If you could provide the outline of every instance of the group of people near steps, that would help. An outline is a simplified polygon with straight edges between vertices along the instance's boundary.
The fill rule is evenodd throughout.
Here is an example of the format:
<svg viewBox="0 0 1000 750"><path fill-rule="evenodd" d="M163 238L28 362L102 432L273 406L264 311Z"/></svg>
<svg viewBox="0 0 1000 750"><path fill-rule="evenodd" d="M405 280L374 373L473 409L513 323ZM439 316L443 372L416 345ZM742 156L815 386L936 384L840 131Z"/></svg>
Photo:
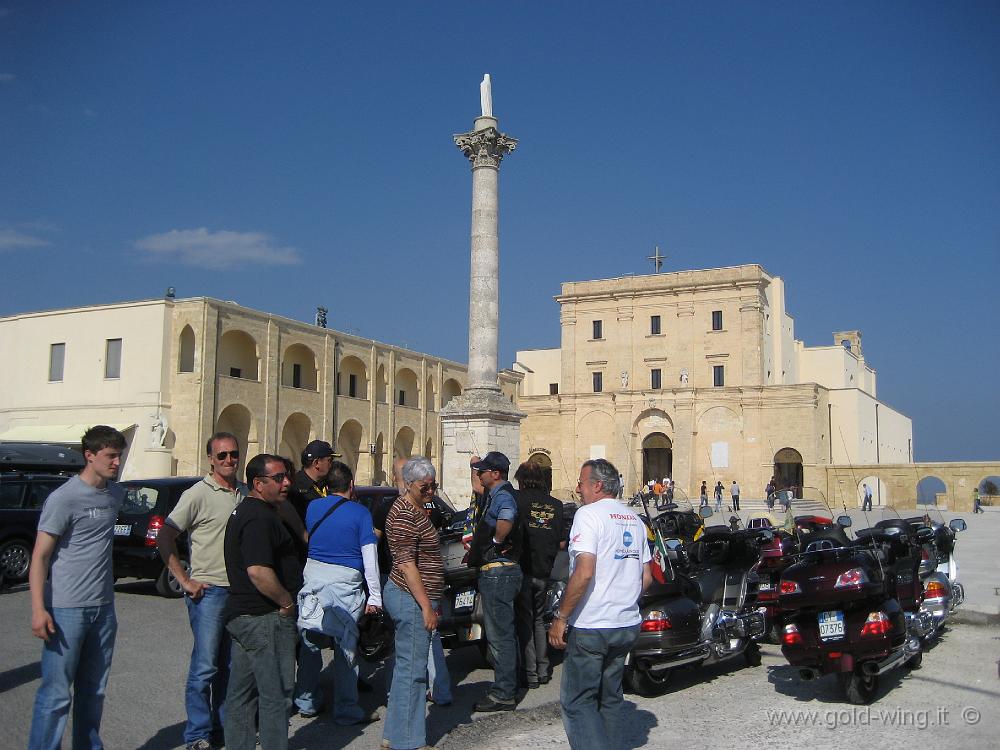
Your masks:
<svg viewBox="0 0 1000 750"><path fill-rule="evenodd" d="M207 441L208 474L184 493L156 538L161 556L183 588L193 640L184 697L187 718L183 737L188 750L226 746L229 750L287 749L289 717L295 710L308 718L325 710L319 685L323 648L333 650L333 721L343 725L366 725L384 718L359 706L358 689L371 690L358 675L359 620L388 614L394 627L394 654L385 670L391 675L380 747L404 750L426 747L426 704L451 702L451 686L437 628L444 591L444 567L434 515L435 467L424 456L397 461L393 468L399 495L377 519L353 497L353 474L323 440L307 445L298 473L286 457L262 453L246 461L243 483L238 475L241 451L235 436L218 431ZM618 500L621 479L615 466L600 458L582 465L577 490L581 503L568 536L570 575L563 599L547 632L542 617L545 585L557 551L568 543L562 524L562 504L549 496L541 468L523 463L515 474L518 490L507 480L511 462L500 452L471 461L474 492L467 563L477 568L487 637L495 666L494 682L475 711L514 711L521 687L532 688L549 681L548 647L565 649L560 694L564 726L572 748L613 748L624 734L622 680L626 657L640 630L639 596L651 580L645 528L638 517ZM103 748L99 732L117 630L111 557L114 526L125 495L116 481L126 438L112 427L98 425L83 435L84 470L50 495L43 508L30 573L32 633L43 640L41 671L29 736L30 750L59 748L72 709L72 748ZM176 543L180 533L188 534L191 567L184 566Z"/></svg>

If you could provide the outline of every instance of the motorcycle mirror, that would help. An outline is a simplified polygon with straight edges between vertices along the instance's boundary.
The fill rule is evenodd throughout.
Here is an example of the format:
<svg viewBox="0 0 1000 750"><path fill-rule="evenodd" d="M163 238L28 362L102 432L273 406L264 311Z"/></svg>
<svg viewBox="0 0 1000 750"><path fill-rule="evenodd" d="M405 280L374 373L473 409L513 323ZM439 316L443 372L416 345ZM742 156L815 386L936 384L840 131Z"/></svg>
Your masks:
<svg viewBox="0 0 1000 750"><path fill-rule="evenodd" d="M708 518L714 514L711 508L707 506L700 506L698 513L701 518Z"/></svg>
<svg viewBox="0 0 1000 750"><path fill-rule="evenodd" d="M670 550L676 550L682 548L682 542L677 539L672 538L666 540L665 543L666 547Z"/></svg>
<svg viewBox="0 0 1000 750"><path fill-rule="evenodd" d="M959 518L955 518L950 521L948 525L952 530L956 532L963 531L967 529L967 525L964 519Z"/></svg>
<svg viewBox="0 0 1000 750"><path fill-rule="evenodd" d="M837 524L842 527L847 528L852 526L852 519L847 515L842 515L837 518Z"/></svg>

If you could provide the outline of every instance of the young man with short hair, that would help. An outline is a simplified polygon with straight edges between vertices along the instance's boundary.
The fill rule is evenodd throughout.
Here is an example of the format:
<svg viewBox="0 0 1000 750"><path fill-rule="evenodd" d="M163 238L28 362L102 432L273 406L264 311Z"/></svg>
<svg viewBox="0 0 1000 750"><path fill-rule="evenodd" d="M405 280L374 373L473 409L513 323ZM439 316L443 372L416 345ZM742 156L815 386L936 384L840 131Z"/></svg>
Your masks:
<svg viewBox="0 0 1000 750"><path fill-rule="evenodd" d="M117 629L113 584L112 547L115 524L125 493L116 482L126 441L123 435L112 427L100 425L88 428L81 441L86 464L80 473L51 493L43 506L29 574L32 634L44 641L41 660L41 684L36 695L28 745L29 750L56 750L60 747L71 704L73 709L72 748L103 748L99 733L108 678L111 666Z"/></svg>
<svg viewBox="0 0 1000 750"><path fill-rule="evenodd" d="M185 691L186 724L183 735L187 750L207 750L214 746L222 746L231 645L223 617L229 590L224 551L224 542L227 523L233 511L248 493L247 487L237 480L240 451L236 437L229 432L216 432L208 441L206 447L210 471L203 479L184 492L157 536L157 545L164 562L183 588L193 637L193 644ZM177 537L184 532L189 533L190 553L190 574L186 571L179 557L176 542Z"/></svg>

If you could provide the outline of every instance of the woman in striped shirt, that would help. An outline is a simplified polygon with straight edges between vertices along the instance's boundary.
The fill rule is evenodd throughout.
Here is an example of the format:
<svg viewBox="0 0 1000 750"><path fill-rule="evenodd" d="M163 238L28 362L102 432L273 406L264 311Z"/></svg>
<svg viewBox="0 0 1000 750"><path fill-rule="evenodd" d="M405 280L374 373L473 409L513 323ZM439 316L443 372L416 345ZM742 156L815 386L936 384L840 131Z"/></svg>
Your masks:
<svg viewBox="0 0 1000 750"><path fill-rule="evenodd" d="M406 490L393 504L386 521L386 534L392 559L391 575L383 593L383 602L395 625L395 663L386 716L382 746L400 750L426 747L425 703L427 688L427 661L431 635L437 627L439 604L444 588L444 570L438 533L424 511L424 504L437 490L434 465L425 457L413 457L403 466L402 475Z"/></svg>

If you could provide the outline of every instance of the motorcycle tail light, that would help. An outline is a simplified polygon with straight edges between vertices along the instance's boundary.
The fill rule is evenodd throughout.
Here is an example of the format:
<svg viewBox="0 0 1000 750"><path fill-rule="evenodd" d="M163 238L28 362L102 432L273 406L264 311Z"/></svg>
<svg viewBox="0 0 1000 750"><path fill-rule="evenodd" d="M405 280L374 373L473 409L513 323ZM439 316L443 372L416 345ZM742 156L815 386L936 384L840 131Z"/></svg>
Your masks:
<svg viewBox="0 0 1000 750"><path fill-rule="evenodd" d="M145 546L156 546L156 542L159 530L164 526L164 518L155 514L150 519L146 532L145 541Z"/></svg>
<svg viewBox="0 0 1000 750"><path fill-rule="evenodd" d="M845 571L839 575L835 584L835 588L842 588L859 587L868 582L867 577L862 568L855 568Z"/></svg>
<svg viewBox="0 0 1000 750"><path fill-rule="evenodd" d="M891 623L887 615L882 611L870 613L861 631L861 637L874 636L879 636L887 634L891 629Z"/></svg>
<svg viewBox="0 0 1000 750"><path fill-rule="evenodd" d="M930 554L928 548L925 546L921 548L921 559L924 561L930 559Z"/></svg>
<svg viewBox="0 0 1000 750"><path fill-rule="evenodd" d="M661 632L673 627L666 613L658 610L651 610L646 616L640 626L641 632Z"/></svg>
<svg viewBox="0 0 1000 750"><path fill-rule="evenodd" d="M792 594L801 593L801 586L795 581L783 579L780 582L779 588L780 594Z"/></svg>
<svg viewBox="0 0 1000 750"><path fill-rule="evenodd" d="M939 581L929 581L927 584L924 592L925 598L941 598L947 596L947 587Z"/></svg>
<svg viewBox="0 0 1000 750"><path fill-rule="evenodd" d="M803 644L803 639L796 625L794 624L789 624L784 627L782 635L782 644L790 646Z"/></svg>

